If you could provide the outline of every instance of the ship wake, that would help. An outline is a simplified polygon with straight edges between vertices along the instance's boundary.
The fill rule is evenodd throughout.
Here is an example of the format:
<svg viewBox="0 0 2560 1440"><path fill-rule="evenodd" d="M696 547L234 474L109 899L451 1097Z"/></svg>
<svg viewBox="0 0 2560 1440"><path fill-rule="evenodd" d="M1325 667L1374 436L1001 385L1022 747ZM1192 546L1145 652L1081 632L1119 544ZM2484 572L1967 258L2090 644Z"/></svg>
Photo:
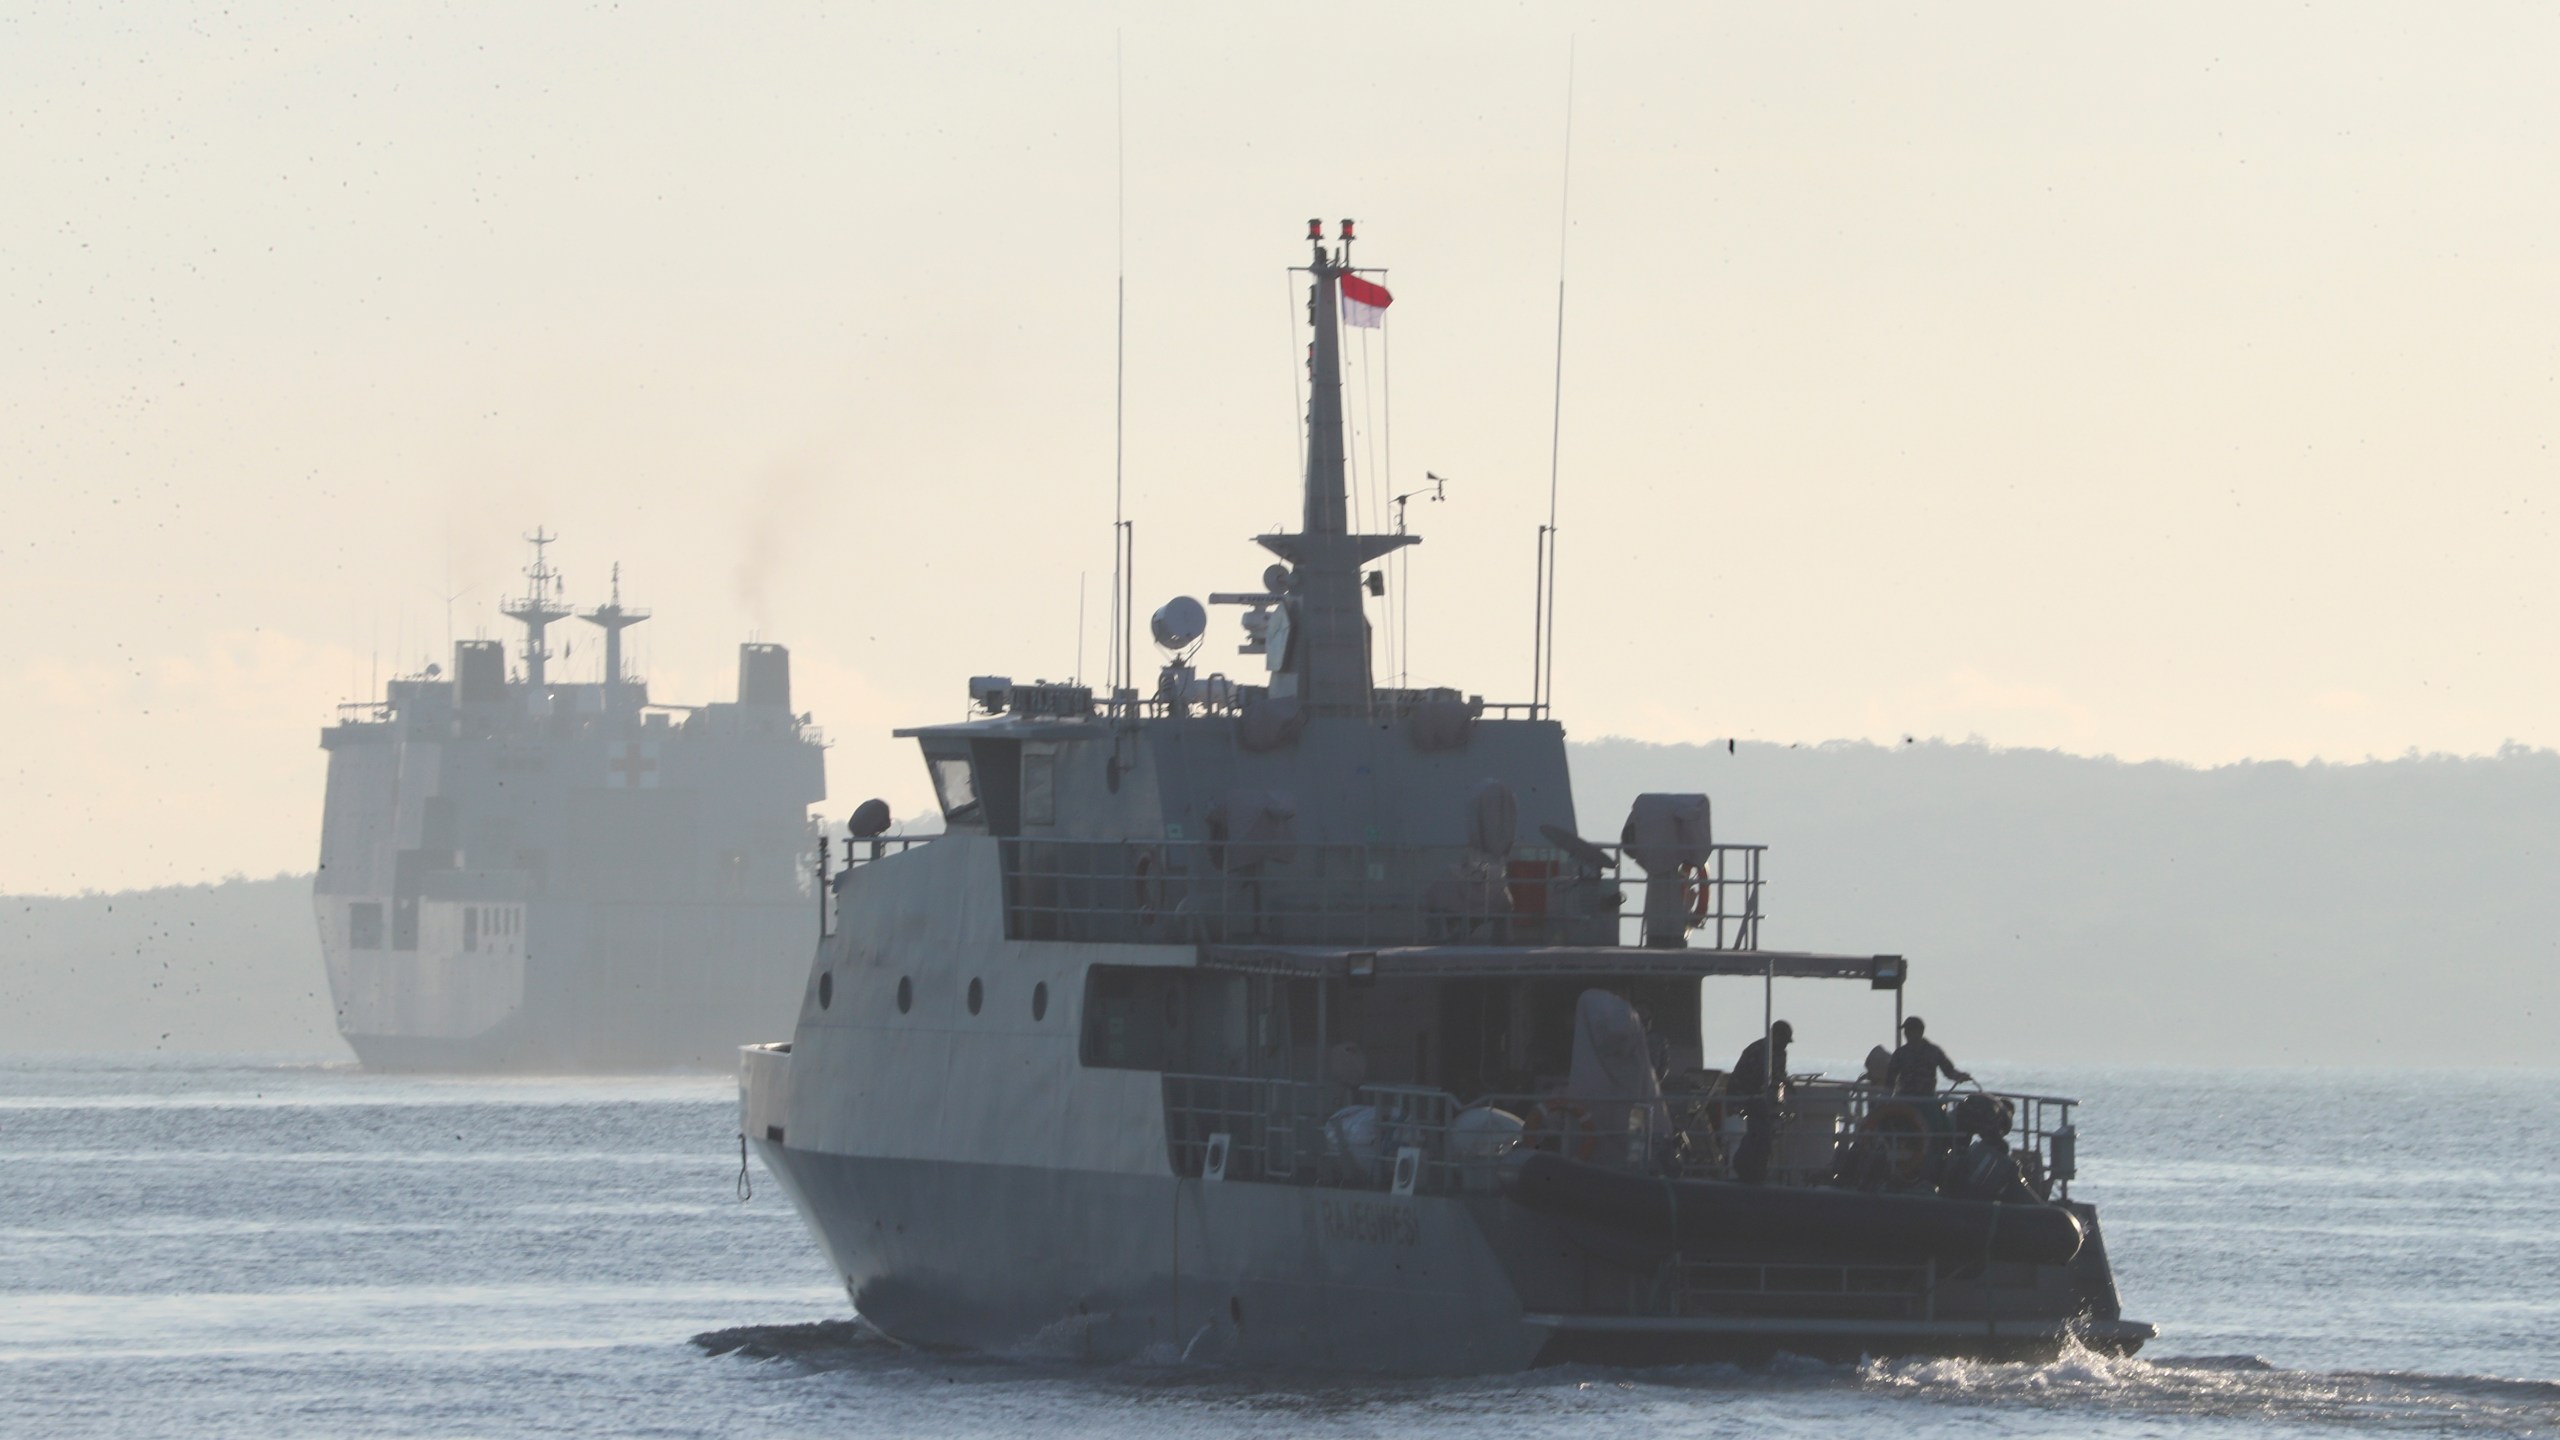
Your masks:
<svg viewBox="0 0 2560 1440"><path fill-rule="evenodd" d="M1576 1364L1522 1375L1433 1380L1232 1370L1161 1355L1117 1366L1068 1365L1048 1346L1009 1356L959 1356L911 1350L856 1319L738 1328L695 1335L693 1343L709 1355L786 1364L798 1372L923 1370L949 1380L955 1367L981 1381L1013 1376L1125 1401L1146 1399L1244 1416L1297 1411L1312 1419L1355 1412L1379 1419L1480 1410L1488 1414L1582 1416L1620 1406L1652 1412L1688 1400L1889 1397L1955 1412L1984 1407L2045 1412L2059 1421L2223 1420L2310 1430L2334 1428L2462 1435L2538 1435L2560 1430L2560 1382L2401 1371L2291 1371L2250 1355L2133 1358L2075 1349L2043 1364L1944 1359L1874 1360L1846 1366L1784 1356L1763 1366L1713 1365L1631 1369Z"/></svg>
<svg viewBox="0 0 2560 1440"><path fill-rule="evenodd" d="M2560 1382L2401 1371L2309 1371L2284 1369L2253 1355L2136 1358L2074 1349L2045 1364L2002 1364L1960 1360L1869 1361L1855 1367L1855 1382L1862 1388L1951 1403L2168 1417L2221 1418L2459 1434L2541 1434L2560 1426Z"/></svg>

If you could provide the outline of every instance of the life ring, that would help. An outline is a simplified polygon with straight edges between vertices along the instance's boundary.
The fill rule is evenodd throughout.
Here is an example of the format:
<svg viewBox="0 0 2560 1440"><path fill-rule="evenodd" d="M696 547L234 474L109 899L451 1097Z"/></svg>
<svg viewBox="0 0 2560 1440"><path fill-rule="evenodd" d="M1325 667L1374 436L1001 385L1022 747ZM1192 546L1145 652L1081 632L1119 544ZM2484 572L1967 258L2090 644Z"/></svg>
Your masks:
<svg viewBox="0 0 2560 1440"><path fill-rule="evenodd" d="M1705 865L1682 865L1678 872L1682 887L1682 906L1688 928L1695 929L1702 925L1710 914L1713 886Z"/></svg>
<svg viewBox="0 0 2560 1440"><path fill-rule="evenodd" d="M1139 850L1133 862L1132 871L1133 899L1136 911L1142 922L1152 922L1161 912L1164 895L1164 884L1157 852L1151 848Z"/></svg>
<svg viewBox="0 0 2560 1440"><path fill-rule="evenodd" d="M1557 1153L1575 1161L1590 1161L1596 1155L1600 1138L1588 1108L1580 1102L1568 1099L1552 1098L1541 1101L1530 1110L1524 1120L1524 1132L1531 1146Z"/></svg>
<svg viewBox="0 0 2560 1440"><path fill-rule="evenodd" d="M1923 1178L1934 1129L1921 1107L1907 1101L1891 1100L1873 1106L1860 1128L1876 1142L1876 1149L1891 1180L1908 1185Z"/></svg>

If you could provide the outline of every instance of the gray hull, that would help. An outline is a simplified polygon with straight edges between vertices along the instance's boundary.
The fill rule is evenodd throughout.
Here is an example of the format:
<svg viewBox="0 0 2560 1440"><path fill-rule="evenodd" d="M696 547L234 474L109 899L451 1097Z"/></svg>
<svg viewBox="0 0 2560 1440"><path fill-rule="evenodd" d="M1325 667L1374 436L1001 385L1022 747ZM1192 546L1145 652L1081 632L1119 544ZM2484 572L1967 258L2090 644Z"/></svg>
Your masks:
<svg viewBox="0 0 2560 1440"><path fill-rule="evenodd" d="M523 906L524 951L465 953L435 940L455 927L433 923L441 904L426 902L428 941L412 952L349 952L324 898L321 929L343 1037L367 1068L401 1071L554 1071L729 1067L738 1049L792 1012L804 982L815 908L803 903L658 905L539 902Z"/></svg>
<svg viewBox="0 0 2560 1440"><path fill-rule="evenodd" d="M864 1319L912 1344L1108 1361L1149 1356L1263 1365L1454 1373L1511 1370L1533 1363L1553 1332L1526 1322L1476 1221L1459 1201L1332 1195L1212 1182L941 1162L863 1160L803 1152L761 1141L759 1152L812 1222Z"/></svg>
<svg viewBox="0 0 2560 1440"><path fill-rule="evenodd" d="M1678 1242L1669 1234L1555 1218L1504 1196L1494 1178L1439 1159L1410 1194L1373 1169L1352 1174L1316 1159L1320 1146L1303 1134L1285 1173L1250 1106L1204 1122L1190 1080L1096 1062L1118 1015L1086 980L1090 966L1115 963L1180 975L1186 947L1011 941L965 927L1003 914L998 847L983 838L948 837L849 874L843 930L819 947L792 1044L748 1046L741 1060L741 1130L789 1194L864 1318L894 1338L921 1345L1111 1361L1139 1356L1390 1373L1498 1372L1571 1358L1632 1363L1797 1354L2052 1355L2074 1342L2127 1351L2152 1332L2122 1321L2095 1211L2074 1205L2089 1239L2067 1265L1852 1262L1818 1245L1795 1250ZM1203 1159L1202 1130L1229 1132L1232 1165L1214 1178ZM955 916L963 925L946 946L911 942ZM1230 1011L1225 1038L1250 1042L1250 1017Z"/></svg>
<svg viewBox="0 0 2560 1440"><path fill-rule="evenodd" d="M2152 1332L2116 1318L2100 1242L2076 1262L2032 1278L2012 1272L1996 1298L1978 1280L1944 1282L1935 1315L1645 1313L1672 1308L1648 1275L1578 1242L1569 1231L1498 1198L1397 1197L1185 1179L1068 1173L1013 1166L867 1160L797 1151L765 1139L755 1148L813 1225L860 1315L889 1335L922 1346L1098 1361L1173 1357L1264 1367L1420 1373L1492 1373L1567 1361L1627 1364L1766 1359L1781 1352L1838 1359L1889 1353L2012 1359L2050 1357L2071 1343L2130 1353ZM1575 1307L1539 1310L1523 1302L1522 1282L1551 1302ZM1582 1308L1616 1299L1618 1314Z"/></svg>

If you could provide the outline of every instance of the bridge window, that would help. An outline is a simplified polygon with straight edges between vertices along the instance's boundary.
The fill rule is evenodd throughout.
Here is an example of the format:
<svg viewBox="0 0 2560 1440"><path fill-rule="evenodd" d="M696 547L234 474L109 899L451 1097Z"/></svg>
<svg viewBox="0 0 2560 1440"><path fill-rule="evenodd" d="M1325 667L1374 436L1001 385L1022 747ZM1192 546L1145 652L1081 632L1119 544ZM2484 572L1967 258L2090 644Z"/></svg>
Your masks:
<svg viewBox="0 0 2560 1440"><path fill-rule="evenodd" d="M1055 783L1056 759L1055 753L1027 749L1022 758L1022 821L1028 825L1050 825L1056 822Z"/></svg>
<svg viewBox="0 0 2560 1440"><path fill-rule="evenodd" d="M946 824L973 823L981 819L981 806L972 760L964 753L927 753L927 763Z"/></svg>

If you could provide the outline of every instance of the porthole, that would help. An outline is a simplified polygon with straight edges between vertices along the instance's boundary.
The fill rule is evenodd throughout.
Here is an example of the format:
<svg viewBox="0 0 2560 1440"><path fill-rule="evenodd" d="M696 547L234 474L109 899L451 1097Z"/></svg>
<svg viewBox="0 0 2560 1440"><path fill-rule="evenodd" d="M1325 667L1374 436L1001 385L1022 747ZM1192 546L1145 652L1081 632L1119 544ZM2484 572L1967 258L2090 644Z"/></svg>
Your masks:
<svg viewBox="0 0 2560 1440"><path fill-rule="evenodd" d="M1048 1007L1048 988L1044 981L1035 985L1032 995L1031 1012L1035 1022L1045 1019L1045 1014Z"/></svg>
<svg viewBox="0 0 2560 1440"><path fill-rule="evenodd" d="M832 976L830 971L822 971L817 984L817 997L821 1009L826 1009L831 1005L832 995Z"/></svg>
<svg viewBox="0 0 2560 1440"><path fill-rule="evenodd" d="M911 1010L913 999L913 990L911 978L901 976L897 991L897 1005L900 1013L905 1014Z"/></svg>
<svg viewBox="0 0 2560 1440"><path fill-rule="evenodd" d="M967 993L967 1004L969 1012L973 1015L979 1014L982 1008L984 996L983 984L980 979L974 978L970 981Z"/></svg>

